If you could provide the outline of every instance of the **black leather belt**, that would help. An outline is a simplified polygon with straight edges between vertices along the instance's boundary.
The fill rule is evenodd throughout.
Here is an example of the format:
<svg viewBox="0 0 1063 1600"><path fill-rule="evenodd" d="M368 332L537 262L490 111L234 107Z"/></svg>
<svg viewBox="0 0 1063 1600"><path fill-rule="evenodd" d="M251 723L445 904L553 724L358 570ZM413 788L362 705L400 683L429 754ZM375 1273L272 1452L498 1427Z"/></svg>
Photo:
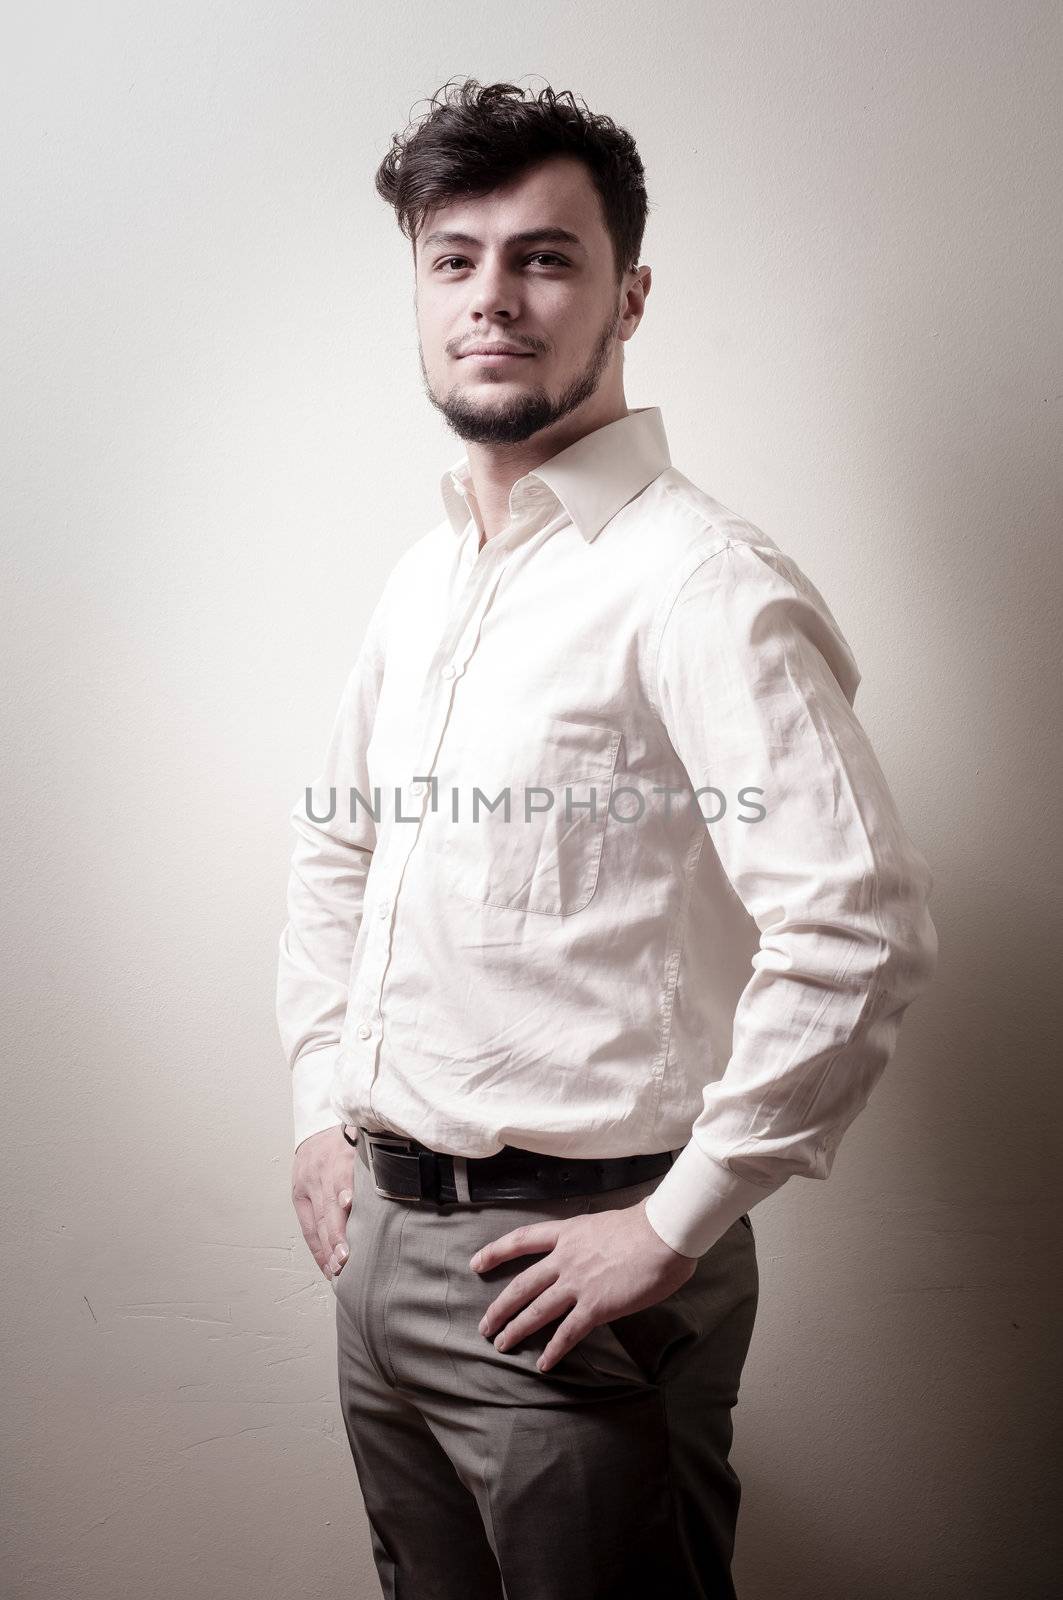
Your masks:
<svg viewBox="0 0 1063 1600"><path fill-rule="evenodd" d="M359 1126L358 1154L371 1173L378 1193L388 1198L421 1200L448 1203L545 1198L606 1192L632 1185L667 1172L679 1151L600 1159L557 1157L510 1146L487 1158L462 1158L432 1150L412 1138L396 1133L376 1133Z"/></svg>

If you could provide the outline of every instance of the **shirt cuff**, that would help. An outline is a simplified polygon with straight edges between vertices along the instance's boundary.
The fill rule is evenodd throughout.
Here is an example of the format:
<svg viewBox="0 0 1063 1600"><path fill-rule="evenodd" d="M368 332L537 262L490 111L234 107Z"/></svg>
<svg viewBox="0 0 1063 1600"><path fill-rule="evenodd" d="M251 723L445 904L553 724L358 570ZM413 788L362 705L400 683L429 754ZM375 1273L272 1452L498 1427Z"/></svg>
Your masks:
<svg viewBox="0 0 1063 1600"><path fill-rule="evenodd" d="M692 1137L645 1203L645 1215L662 1241L679 1253L696 1259L704 1254L722 1237L737 1219L777 1190L736 1176L714 1159L708 1156Z"/></svg>
<svg viewBox="0 0 1063 1600"><path fill-rule="evenodd" d="M305 1054L297 1060L292 1071L293 1112L295 1149L307 1138L328 1128L341 1126L343 1120L332 1106L330 1097L335 1065L340 1050L336 1047L319 1049Z"/></svg>

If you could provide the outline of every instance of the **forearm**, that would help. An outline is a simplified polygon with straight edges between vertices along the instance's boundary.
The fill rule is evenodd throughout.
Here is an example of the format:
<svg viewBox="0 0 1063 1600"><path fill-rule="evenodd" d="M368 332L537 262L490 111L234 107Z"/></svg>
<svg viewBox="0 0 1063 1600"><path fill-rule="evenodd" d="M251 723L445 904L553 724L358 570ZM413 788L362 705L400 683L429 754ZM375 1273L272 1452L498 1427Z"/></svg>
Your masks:
<svg viewBox="0 0 1063 1600"><path fill-rule="evenodd" d="M843 1134L866 1104L894 1051L905 1009L928 984L936 964L937 936L927 908L931 879L922 857L912 849L863 884L864 915L838 909L836 922L823 922L823 909L805 920L794 915L762 935L753 974L740 999L734 1021L731 1058L722 1077L704 1088L702 1111L692 1128L690 1141L647 1204L647 1216L662 1239L683 1254L700 1255L743 1213L780 1188L790 1176L827 1179Z"/></svg>
<svg viewBox="0 0 1063 1600"><path fill-rule="evenodd" d="M291 820L297 836L288 883L288 922L280 937L277 980L277 1018L282 1044L292 1076L295 1143L341 1121L330 1104L329 1091L347 1007L350 969L361 920L364 886L371 861L371 849L342 844L295 812Z"/></svg>

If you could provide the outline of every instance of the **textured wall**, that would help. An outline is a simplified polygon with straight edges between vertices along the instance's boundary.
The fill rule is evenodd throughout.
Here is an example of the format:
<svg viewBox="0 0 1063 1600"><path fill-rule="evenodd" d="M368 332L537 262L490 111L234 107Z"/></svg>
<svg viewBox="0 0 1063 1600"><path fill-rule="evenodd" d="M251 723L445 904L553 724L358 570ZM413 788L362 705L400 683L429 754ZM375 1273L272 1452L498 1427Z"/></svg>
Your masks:
<svg viewBox="0 0 1063 1600"><path fill-rule="evenodd" d="M441 516L437 476L462 451L420 392L408 248L372 189L372 170L412 106L455 73L568 86L634 130L649 171L653 289L627 364L628 405L661 404L677 466L767 530L825 591L864 672L856 705L935 877L940 973L907 1019L899 1053L824 1184L793 1182L756 1214L763 1298L736 1423L735 1461L745 1487L736 1570L744 1600L1010 1600L1049 1592L1049 1539L1047 1267L1059 1156L1059 851L1048 821L1060 782L1058 577L1061 494L1060 6L1049 3L645 4L369 7L332 1L45 4L5 29L2 431L5 568L5 1267L7 1593L16 1598L376 1596L368 1536L335 1397L332 1296L304 1247L289 1200L289 1092L271 1008L293 800L312 775L369 609L396 554Z"/></svg>

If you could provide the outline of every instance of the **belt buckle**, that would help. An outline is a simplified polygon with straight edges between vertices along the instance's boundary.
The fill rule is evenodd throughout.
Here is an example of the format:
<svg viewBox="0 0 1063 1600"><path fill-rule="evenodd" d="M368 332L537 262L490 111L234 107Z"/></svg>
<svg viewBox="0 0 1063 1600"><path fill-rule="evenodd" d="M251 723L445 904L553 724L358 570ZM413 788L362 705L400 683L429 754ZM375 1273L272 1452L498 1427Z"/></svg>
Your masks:
<svg viewBox="0 0 1063 1600"><path fill-rule="evenodd" d="M439 1199L439 1174L435 1155L428 1151L414 1151L400 1147L398 1142L387 1137L370 1134L368 1138L374 1188L378 1196L400 1200ZM416 1163L417 1177L417 1194L391 1191L384 1187L378 1177L375 1160L375 1150L379 1146ZM402 1139L401 1144L409 1144L408 1140Z"/></svg>
<svg viewBox="0 0 1063 1600"><path fill-rule="evenodd" d="M384 1149L389 1149L395 1154L411 1156L414 1152L402 1148L399 1142L386 1136L367 1133L363 1129L363 1136L368 1144L371 1170L375 1191L381 1197L396 1199L409 1199L415 1197L389 1190L383 1186L378 1175L375 1158L375 1151L378 1146Z"/></svg>

